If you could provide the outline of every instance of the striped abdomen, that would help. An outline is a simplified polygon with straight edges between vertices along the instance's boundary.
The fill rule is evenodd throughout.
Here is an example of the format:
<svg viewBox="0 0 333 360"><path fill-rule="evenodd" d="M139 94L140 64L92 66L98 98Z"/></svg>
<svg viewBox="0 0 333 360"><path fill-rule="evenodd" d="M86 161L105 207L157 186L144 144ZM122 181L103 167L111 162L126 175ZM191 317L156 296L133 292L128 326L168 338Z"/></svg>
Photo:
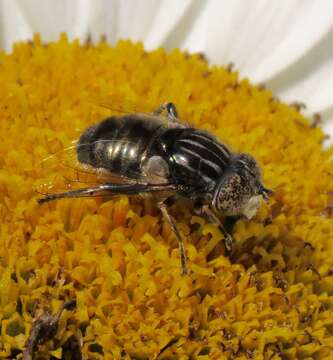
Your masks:
<svg viewBox="0 0 333 360"><path fill-rule="evenodd" d="M135 114L122 117L111 117L87 129L80 138L77 148L77 155L80 163L89 165L95 168L102 168L113 173L132 178L139 178L142 174L142 165L147 155L147 149L155 135L162 126L163 129L163 123L156 119L152 120L151 118Z"/></svg>

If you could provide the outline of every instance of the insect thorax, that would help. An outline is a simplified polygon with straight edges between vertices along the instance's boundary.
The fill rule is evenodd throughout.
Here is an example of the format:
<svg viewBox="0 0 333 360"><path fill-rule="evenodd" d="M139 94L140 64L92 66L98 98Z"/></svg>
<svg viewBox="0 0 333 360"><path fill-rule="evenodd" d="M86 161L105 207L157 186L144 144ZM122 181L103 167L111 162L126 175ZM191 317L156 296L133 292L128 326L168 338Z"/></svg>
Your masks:
<svg viewBox="0 0 333 360"><path fill-rule="evenodd" d="M213 188L229 164L231 154L227 147L219 142L211 135L199 130L190 128L184 129L169 129L164 132L160 139L159 146L164 152L164 158L167 159L170 171L170 175L175 182L186 185L191 186L199 191L201 188L208 192Z"/></svg>

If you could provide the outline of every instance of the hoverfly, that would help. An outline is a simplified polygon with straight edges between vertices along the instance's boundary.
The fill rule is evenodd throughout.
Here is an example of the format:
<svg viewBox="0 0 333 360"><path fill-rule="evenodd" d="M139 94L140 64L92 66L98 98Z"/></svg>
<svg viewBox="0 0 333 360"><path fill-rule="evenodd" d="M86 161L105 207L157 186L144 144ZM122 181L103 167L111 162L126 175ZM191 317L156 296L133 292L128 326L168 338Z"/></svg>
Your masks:
<svg viewBox="0 0 333 360"><path fill-rule="evenodd" d="M243 216L250 219L256 214L262 199L267 200L272 191L262 185L260 167L253 157L244 153L235 153L210 133L191 127L179 119L175 105L169 102L162 105L150 114L136 113L110 117L86 129L81 135L75 147L77 160L81 165L102 173L104 182L98 185L46 195L38 200L39 204L59 199L106 195L154 195L163 215L170 225L178 241L183 275L187 273L186 254L182 238L173 218L167 208L180 198L187 198L192 202L196 211L218 225L224 235L225 248L231 251L232 239L220 222L218 215L233 216ZM121 181L113 181L115 175Z"/></svg>

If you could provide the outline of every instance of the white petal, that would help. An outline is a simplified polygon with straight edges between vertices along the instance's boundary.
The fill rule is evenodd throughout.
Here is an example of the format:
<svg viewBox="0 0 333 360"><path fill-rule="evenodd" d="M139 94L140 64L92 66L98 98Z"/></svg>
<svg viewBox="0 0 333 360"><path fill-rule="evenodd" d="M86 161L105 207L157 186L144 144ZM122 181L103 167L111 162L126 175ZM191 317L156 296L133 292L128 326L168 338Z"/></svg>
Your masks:
<svg viewBox="0 0 333 360"><path fill-rule="evenodd" d="M91 21L89 25L89 30L92 34L94 39L98 39L101 34L105 34L109 42L114 43L119 39L130 39L137 41L144 39L149 31L151 25L151 21L158 9L159 3L149 0L143 2L127 1L118 1L98 0L94 2L90 2L90 10L92 14Z"/></svg>
<svg viewBox="0 0 333 360"><path fill-rule="evenodd" d="M131 39L135 41L144 41L146 49L153 49L160 46L174 28L179 20L190 5L191 0L187 0L180 2L177 0L170 0L156 1L152 0L138 1L134 0L118 1L98 0L94 2L90 2L91 10L93 14L89 28L95 39L104 33L112 43L119 39Z"/></svg>
<svg viewBox="0 0 333 360"><path fill-rule="evenodd" d="M312 2L300 1L295 9L296 11L293 17L289 20L287 36L275 47L270 55L265 59L261 63L253 74L253 81L266 81L274 76L301 58L305 54L318 42L325 36L333 24L333 8L330 1Z"/></svg>
<svg viewBox="0 0 333 360"><path fill-rule="evenodd" d="M145 44L148 49L152 49L161 46L166 39L170 34L171 31L176 27L179 20L189 7L191 3L191 0L184 0L180 2L179 0L164 0L159 2L160 6L156 14L150 20L151 28L150 26L150 31L145 40Z"/></svg>
<svg viewBox="0 0 333 360"><path fill-rule="evenodd" d="M6 50L10 50L13 43L19 40L24 40L32 38L32 33L31 29L29 25L25 19L20 7L15 0L2 0L0 3L1 24L2 29L1 34L2 47Z"/></svg>
<svg viewBox="0 0 333 360"><path fill-rule="evenodd" d="M139 0L0 0L2 21L2 46L9 50L11 43L20 39L31 38L34 32L40 32L44 40L48 41L58 39L59 32L66 31L71 39L78 36L85 39L90 32L96 40L103 32L113 44L121 37L144 41L146 49L151 49L162 46L168 49L179 47L197 52L202 50L213 64L223 64L234 62L241 75L249 77L252 82L266 81L272 90L285 101L298 100L307 103L309 110L322 112L325 119L333 119L333 101L331 80L333 76L333 8L330 0L281 0L277 1L259 0L209 0L205 1L193 0ZM332 131L333 124L326 129Z"/></svg>
<svg viewBox="0 0 333 360"><path fill-rule="evenodd" d="M315 112L324 112L325 117L329 116L329 111L333 106L333 85L331 81L333 77L333 26L332 30L327 33L320 41L301 58L287 69L271 79L268 83L269 87L273 89L276 93L280 94L281 98L287 101L291 101L298 100L306 103L310 111Z"/></svg>
<svg viewBox="0 0 333 360"><path fill-rule="evenodd" d="M234 61L242 76L248 76L252 82L259 82L263 81L283 100L289 102L298 100L307 103L308 113L321 112L325 122L333 121L333 88L331 80L333 76L333 9L329 1L290 1L283 0L278 2L260 1L240 1L224 2L214 0L209 2L193 23L193 27L183 41L182 46L193 51L204 51L212 63L225 63ZM333 132L331 127L325 125L325 130Z"/></svg>
<svg viewBox="0 0 333 360"><path fill-rule="evenodd" d="M3 9L2 14L6 15L2 17L3 23L3 35L4 40L2 45L6 50L10 50L12 43L21 40L31 39L34 33L38 32L42 34L43 40L48 41L58 40L60 32L66 32L71 39L78 37L85 39L88 33L89 25L91 22L91 11L92 4L90 0L59 0L55 1L51 0L1 0L1 5Z"/></svg>

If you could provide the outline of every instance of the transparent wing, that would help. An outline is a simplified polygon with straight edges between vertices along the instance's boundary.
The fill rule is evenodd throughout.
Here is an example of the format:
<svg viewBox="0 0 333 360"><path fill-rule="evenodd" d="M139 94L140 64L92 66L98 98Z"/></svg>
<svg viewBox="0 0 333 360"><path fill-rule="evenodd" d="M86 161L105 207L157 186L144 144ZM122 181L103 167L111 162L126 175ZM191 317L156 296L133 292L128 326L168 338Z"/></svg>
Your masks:
<svg viewBox="0 0 333 360"><path fill-rule="evenodd" d="M143 114L152 115L153 111L161 104L148 103L146 99L144 103L145 104L132 100L127 94L126 99L119 94L95 95L90 94L86 96L86 100L91 104L97 106L105 108L117 113L129 114L134 113L139 113Z"/></svg>
<svg viewBox="0 0 333 360"><path fill-rule="evenodd" d="M173 118L170 119L170 114L168 117L167 111L167 107L164 108L163 105L170 104L172 103L166 101L161 103L157 104L150 103L145 100L144 104L142 103L138 104L137 102L133 101L132 102L128 96L125 99L118 94L111 94L107 95L90 95L86 97L87 101L95 106L102 107L116 113L127 114L140 114L145 115L152 119L161 119L171 126L175 126L175 124L180 127L188 127L189 123L180 118L178 114L174 105L173 106L175 114ZM161 109L163 106L163 110Z"/></svg>
<svg viewBox="0 0 333 360"><path fill-rule="evenodd" d="M91 144L80 144L79 147L75 141L72 145L62 150L48 156L42 160L39 166L40 176L39 180L35 184L35 192L41 196L45 196L56 193L73 190L86 187L92 187L107 183L111 183L120 184L138 182L144 181L144 179L134 179L114 173L102 168L95 168L91 166L80 163L77 157L77 151L78 147L82 150L85 146L90 148ZM116 141L119 142L119 140L100 140L96 142L112 142Z"/></svg>

